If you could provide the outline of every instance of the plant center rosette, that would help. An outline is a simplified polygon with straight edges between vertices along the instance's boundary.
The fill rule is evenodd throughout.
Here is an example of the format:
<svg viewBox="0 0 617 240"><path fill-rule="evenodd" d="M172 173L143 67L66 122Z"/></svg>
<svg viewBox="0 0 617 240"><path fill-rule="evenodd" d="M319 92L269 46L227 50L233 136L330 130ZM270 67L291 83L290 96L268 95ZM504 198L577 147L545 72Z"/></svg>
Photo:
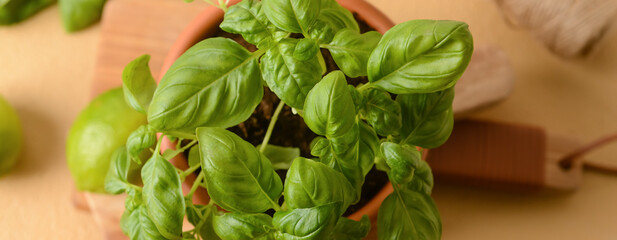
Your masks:
<svg viewBox="0 0 617 240"><path fill-rule="evenodd" d="M181 38L194 45L187 49L178 44L170 54L173 61L157 86L148 67L149 56L145 55L129 63L123 75L123 87L128 105L148 115L148 123L131 134L125 147L115 153L105 187L111 193L127 192L126 209L121 222L123 231L133 239L364 239L372 226L367 216L353 220L343 216L346 210L360 200L366 175L374 168L387 174L392 190L380 206L377 226L379 239L441 239L441 222L435 204L430 196L433 184L430 167L422 158L422 150L437 147L448 139L453 126L452 103L455 83L468 65L473 48L472 37L465 23L453 21L413 20L398 24L385 32L388 21L378 20L374 28L383 32L361 30L353 14L334 0L244 0L234 5L220 1L200 18L215 20L223 16L219 26L224 32L239 35L247 44L242 45L230 38L212 37L196 42L205 33L213 34L217 27L190 27ZM301 121L316 137L299 141L297 146L279 146L270 142L283 108ZM238 135L259 106L271 95L275 95L276 104L263 131L263 140L256 142ZM186 166L178 168L168 161L185 152L189 153ZM141 167L141 183L130 181L129 173L134 164ZM367 5L364 1L348 1L345 6L357 5L359 16ZM164 137L175 142L173 148L161 151ZM193 197L206 189L210 201L201 201ZM194 228L182 230L185 216ZM287 170L283 180L275 170ZM182 183L186 181L190 183L183 193ZM151 156L142 162L144 152ZM309 146L303 152L300 145Z"/></svg>

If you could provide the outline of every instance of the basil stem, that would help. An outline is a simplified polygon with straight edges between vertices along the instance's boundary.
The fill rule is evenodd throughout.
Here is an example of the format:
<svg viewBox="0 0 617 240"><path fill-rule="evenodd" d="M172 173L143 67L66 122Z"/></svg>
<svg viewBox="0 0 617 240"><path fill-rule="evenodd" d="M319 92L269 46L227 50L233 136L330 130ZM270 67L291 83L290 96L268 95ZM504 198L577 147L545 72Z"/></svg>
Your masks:
<svg viewBox="0 0 617 240"><path fill-rule="evenodd" d="M264 152L269 141L273 130L279 115L282 109L285 105L286 104L282 101L281 100L271 118L266 134L263 140L259 150L262 154Z"/></svg>

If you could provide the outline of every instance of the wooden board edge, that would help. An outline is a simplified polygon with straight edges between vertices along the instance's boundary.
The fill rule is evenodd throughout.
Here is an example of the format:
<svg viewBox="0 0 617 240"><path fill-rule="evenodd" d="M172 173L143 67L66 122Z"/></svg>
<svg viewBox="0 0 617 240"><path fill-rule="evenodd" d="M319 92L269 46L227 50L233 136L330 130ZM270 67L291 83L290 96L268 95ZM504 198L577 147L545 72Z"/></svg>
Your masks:
<svg viewBox="0 0 617 240"><path fill-rule="evenodd" d="M559 161L560 159L581 146L583 145L578 141L560 134L549 132L547 132L546 158L544 185L553 189L570 191L575 190L578 188L582 180L583 160L580 159L574 163L570 169L564 169L560 166Z"/></svg>

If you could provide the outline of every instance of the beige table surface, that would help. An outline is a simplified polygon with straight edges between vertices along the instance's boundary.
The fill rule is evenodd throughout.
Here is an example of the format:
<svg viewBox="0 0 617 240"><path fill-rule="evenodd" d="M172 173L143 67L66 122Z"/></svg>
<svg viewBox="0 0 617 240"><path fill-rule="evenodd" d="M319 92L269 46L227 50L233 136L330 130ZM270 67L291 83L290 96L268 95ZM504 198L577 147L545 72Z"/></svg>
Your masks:
<svg viewBox="0 0 617 240"><path fill-rule="evenodd" d="M99 30L99 25L73 35L65 34L61 28L58 10L55 5L21 24L10 27L0 27L0 92L17 110L23 122L26 142L19 164L13 173L0 179L0 239L102 239L90 215L74 209L70 201L70 194L73 187L65 161L64 142L71 122L88 100ZM510 99L494 107L475 113L473 117L539 125L552 131L585 141L590 141L604 134L617 131L617 31L610 31L595 53L585 60L566 61L554 57L526 32L509 28L502 19L494 4L487 0L445 1L397 0L370 0L396 22L419 18L454 19L468 22L477 44L494 44L502 47L510 56L517 75L517 82ZM617 176L586 171L579 191L569 194L533 194L520 192L498 191L448 184L435 186L434 196L443 219L443 239L617 239ZM590 160L617 163L617 146L613 145L589 156Z"/></svg>

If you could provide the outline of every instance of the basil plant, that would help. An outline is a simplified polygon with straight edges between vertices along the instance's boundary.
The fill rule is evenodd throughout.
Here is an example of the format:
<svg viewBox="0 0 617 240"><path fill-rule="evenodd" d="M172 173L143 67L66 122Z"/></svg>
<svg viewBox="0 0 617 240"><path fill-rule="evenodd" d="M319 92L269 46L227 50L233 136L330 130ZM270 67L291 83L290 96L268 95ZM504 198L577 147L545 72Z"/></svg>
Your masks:
<svg viewBox="0 0 617 240"><path fill-rule="evenodd" d="M386 172L394 189L381 205L377 222L379 239L441 239L441 219L431 195L433 179L430 167L421 157L421 149L435 148L447 141L453 126L452 104L455 84L467 66L473 50L472 37L465 23L453 21L414 20L398 24L383 35L374 31L362 33L353 15L334 0L245 0L233 6L217 5L226 12L220 28L227 32L240 35L258 49L252 52L231 39L215 37L197 43L176 60L157 86L148 67L149 56L145 55L130 63L123 73L123 87L126 100L134 109L147 115L148 123L132 132L125 146L116 151L106 181L106 191L116 194L127 192L126 209L121 221L122 230L133 239L359 239L366 237L371 225L366 215L360 222L342 216L347 208L359 201L365 177L373 167ZM285 105L290 107L318 137L311 139L311 158L300 157L298 151L268 143L279 113ZM262 100L266 87L282 100L274 112L262 143L256 147L227 129L248 119ZM177 169L168 160L182 152L188 152L189 169ZM211 200L206 206L193 203L192 198L197 188L206 188ZM157 135L179 140L176 149L160 153L161 139ZM326 72L323 49L330 53L339 70ZM181 184L190 173L197 176L190 191L183 193ZM130 171L141 165L141 182L130 181ZM365 76L369 81L355 86L348 84L347 79ZM278 176L274 169L287 169L285 182ZM194 228L188 230L182 223L186 217Z"/></svg>

